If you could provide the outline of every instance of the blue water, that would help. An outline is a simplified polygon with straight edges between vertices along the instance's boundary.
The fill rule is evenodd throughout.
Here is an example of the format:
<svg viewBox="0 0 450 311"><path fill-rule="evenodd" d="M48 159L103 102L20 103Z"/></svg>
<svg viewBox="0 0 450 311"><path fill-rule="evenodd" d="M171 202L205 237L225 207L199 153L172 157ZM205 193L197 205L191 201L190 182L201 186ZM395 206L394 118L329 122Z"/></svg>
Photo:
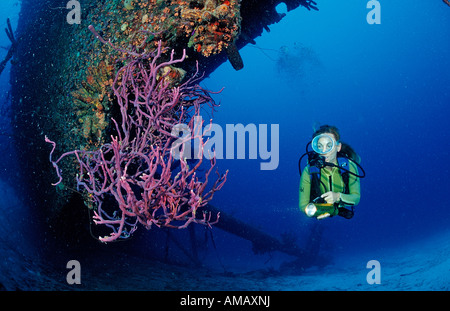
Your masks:
<svg viewBox="0 0 450 311"><path fill-rule="evenodd" d="M303 225L302 217L297 214L299 174L296 163L311 135L315 124L332 124L340 128L342 140L351 144L361 156L367 177L361 180L362 196L354 219L350 221L339 219L326 220L326 226L332 240L346 248L367 247L389 243L401 243L447 226L450 214L445 194L449 186L447 158L450 150L446 143L450 95L450 27L449 8L439 1L433 1L425 5L419 1L400 2L382 1L380 25L369 25L366 21L367 10L363 1L348 1L344 4L333 2L320 3L320 12L310 12L301 9L291 12L278 24L270 27L271 31L256 40L258 48L248 46L241 51L245 64L244 71L236 72L227 64L218 69L205 83L211 89L226 86L220 97L222 105L214 117L214 122L250 124L280 124L280 165L275 171L259 171L259 161L225 160L220 164L230 169L229 183L215 198L222 203L233 207L243 217L248 217L270 230L281 230L287 224L295 230ZM277 67L280 57L286 57L298 71ZM309 51L302 61L300 45ZM282 47L288 47L287 57L279 52Z"/></svg>
<svg viewBox="0 0 450 311"><path fill-rule="evenodd" d="M224 88L223 92L213 97L222 104L213 115L213 121L225 128L226 124L279 124L279 165L275 170L261 171L261 159L249 160L225 159L216 161L220 171L229 170L227 183L214 197L213 204L236 217L276 237L286 232L294 235L300 245L304 244L314 221L305 217L298 209L298 192L299 176L297 163L316 124L331 124L340 128L342 140L350 144L360 154L367 177L361 180L361 199L353 219L347 220L336 217L320 221L323 231L322 250L336 264L350 258L362 267L360 284L365 284L366 263L373 258L403 277L422 271L419 277L433 280L426 283L392 286L387 289L446 289L450 275L448 265L437 271L427 270L426 254L404 272L394 269L396 262L403 262L394 250L402 249L413 254L428 253L430 248L439 250L450 219L448 192L450 185L448 160L450 148L447 143L450 94L450 8L441 1L381 1L381 24L368 25L366 1L349 0L344 2L318 1L319 12L299 8L289 13L280 23L270 26L270 31L257 38L255 46L246 46L240 51L246 67L237 73L227 62L202 82L204 87L214 91ZM209 265L225 266L226 270L238 272L278 267L287 258L281 254L253 255L250 243L216 230L215 235L216 250L210 246ZM12 191L3 191L3 232L11 232L16 220L26 218L26 208L22 208ZM277 283L267 280L265 288L287 290L312 288L299 286L304 279L323 284L324 270L310 270L293 282ZM17 23L19 6L16 1L3 1L0 5L0 22L11 16L13 29ZM2 111L7 110L6 92L9 88L8 67L0 77ZM1 243L12 245L16 237L26 241L27 226L20 226L11 236L4 234ZM6 135L1 135L0 140L5 151L12 148ZM5 175L15 173L2 163L2 181L9 179ZM348 284L335 289L374 289ZM0 46L8 46L8 38L0 32ZM336 277L354 276L354 272L343 270ZM8 128L8 117L2 114L2 128ZM239 278L234 278L235 289L245 289L245 285L239 285ZM208 289L227 289L226 285L216 284ZM437 283L436 274L443 280ZM7 50L0 50L1 58ZM334 289L323 286L316 289ZM280 4L279 11L286 10ZM11 213L11 206L17 209Z"/></svg>

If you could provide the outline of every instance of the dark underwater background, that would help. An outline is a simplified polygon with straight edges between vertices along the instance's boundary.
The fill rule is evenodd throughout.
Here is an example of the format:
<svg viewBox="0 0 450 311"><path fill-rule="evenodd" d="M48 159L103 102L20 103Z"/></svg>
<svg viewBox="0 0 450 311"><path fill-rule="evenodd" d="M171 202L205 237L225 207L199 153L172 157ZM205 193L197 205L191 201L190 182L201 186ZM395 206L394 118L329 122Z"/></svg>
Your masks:
<svg viewBox="0 0 450 311"><path fill-rule="evenodd" d="M11 177L14 173L14 147L9 136L9 64L0 77L1 130L0 177L0 258L2 262L0 280L3 289L90 289L212 290L245 289L306 290L313 289L334 290L447 290L450 279L449 245L450 195L449 161L450 71L450 7L441 1L381 1L381 24L368 25L366 1L349 0L345 1L318 1L319 11L308 11L301 7L292 11L255 41L256 45L248 45L240 51L245 65L243 70L236 72L227 61L201 83L205 88L215 91L225 88L213 98L221 105L212 116L216 124L279 124L279 164L276 170L260 171L261 159L249 160L225 159L216 161L220 171L229 170L228 180L223 188L215 194L212 204L241 220L275 237L290 235L300 246L305 246L317 221L308 218L298 210L299 160L315 127L326 123L340 128L342 140L350 144L361 156L366 175L361 181L361 199L352 220L335 217L321 221L320 252L325 261L290 274L281 269L296 259L280 253L253 254L251 243L213 227L214 241L205 238L203 257L208 275L197 272L198 284L208 284L207 288L197 287L180 275L177 285L168 286L163 274L152 284L141 270L133 283L123 283L123 277L105 279L105 285L90 286L89 281L103 258L120 257L119 262L126 262L127 256L134 256L130 263L113 269L133 275L133 265L152 263L154 255L149 241L160 236L141 227L133 240L110 246L99 245L98 261L89 266L83 256L91 256L91 250L61 251L53 253L56 264L77 258L83 267L82 287L69 286L65 281L66 267L41 260L33 266L33 258L44 258L39 228L32 219L33 213L21 201ZM0 23L10 17L15 30L21 3L7 0L0 3ZM380 285L368 285L366 280L368 260L379 260L383 272ZM3 31L0 35L0 46L8 47L8 39ZM205 109L204 119L212 115ZM7 53L2 48L0 58ZM278 10L286 11L282 4Z"/></svg>

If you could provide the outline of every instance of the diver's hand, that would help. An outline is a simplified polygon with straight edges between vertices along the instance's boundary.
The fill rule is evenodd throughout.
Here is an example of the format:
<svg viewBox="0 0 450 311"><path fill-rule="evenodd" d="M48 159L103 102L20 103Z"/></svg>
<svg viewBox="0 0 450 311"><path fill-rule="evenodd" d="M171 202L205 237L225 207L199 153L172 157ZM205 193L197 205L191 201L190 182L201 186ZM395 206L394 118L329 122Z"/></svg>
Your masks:
<svg viewBox="0 0 450 311"><path fill-rule="evenodd" d="M318 220L324 219L325 218L330 217L330 213L326 213L322 214L316 217Z"/></svg>
<svg viewBox="0 0 450 311"><path fill-rule="evenodd" d="M339 201L340 199L340 193L336 192L329 191L321 195L321 196L327 203L332 204Z"/></svg>

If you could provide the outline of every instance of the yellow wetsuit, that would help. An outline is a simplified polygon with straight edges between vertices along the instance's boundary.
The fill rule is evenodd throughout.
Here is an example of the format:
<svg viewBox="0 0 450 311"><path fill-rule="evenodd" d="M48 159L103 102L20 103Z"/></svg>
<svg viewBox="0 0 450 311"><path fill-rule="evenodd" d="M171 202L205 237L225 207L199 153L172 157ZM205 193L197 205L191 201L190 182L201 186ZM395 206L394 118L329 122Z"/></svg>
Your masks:
<svg viewBox="0 0 450 311"><path fill-rule="evenodd" d="M360 200L360 182L359 178L349 173L349 193L347 194L343 193L345 186L344 182L339 172L339 168L335 167L330 168L326 167L321 169L320 177L321 175L320 192L322 194L331 191L341 193L341 199L339 202L339 206L352 205L357 205ZM307 165L304 169L301 176L299 191L299 207L302 212L305 212L305 208L310 202L311 180L309 165ZM349 171L358 174L358 170L355 164L349 161ZM337 215L338 211L336 208L335 212L332 216Z"/></svg>

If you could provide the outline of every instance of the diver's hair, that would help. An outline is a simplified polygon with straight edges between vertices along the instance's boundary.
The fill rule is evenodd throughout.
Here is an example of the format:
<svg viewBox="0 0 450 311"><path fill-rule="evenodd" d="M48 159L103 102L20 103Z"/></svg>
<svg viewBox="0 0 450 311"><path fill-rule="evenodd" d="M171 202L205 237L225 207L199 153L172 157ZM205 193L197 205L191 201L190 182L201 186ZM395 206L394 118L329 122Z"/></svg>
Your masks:
<svg viewBox="0 0 450 311"><path fill-rule="evenodd" d="M336 141L341 143L342 145L340 153L346 156L352 160L359 164L361 162L361 158L360 157L350 145L340 140L340 135L339 130L337 127L329 125L323 125L313 133L312 138L313 138L321 134L328 133L329 133L333 134L336 139Z"/></svg>

